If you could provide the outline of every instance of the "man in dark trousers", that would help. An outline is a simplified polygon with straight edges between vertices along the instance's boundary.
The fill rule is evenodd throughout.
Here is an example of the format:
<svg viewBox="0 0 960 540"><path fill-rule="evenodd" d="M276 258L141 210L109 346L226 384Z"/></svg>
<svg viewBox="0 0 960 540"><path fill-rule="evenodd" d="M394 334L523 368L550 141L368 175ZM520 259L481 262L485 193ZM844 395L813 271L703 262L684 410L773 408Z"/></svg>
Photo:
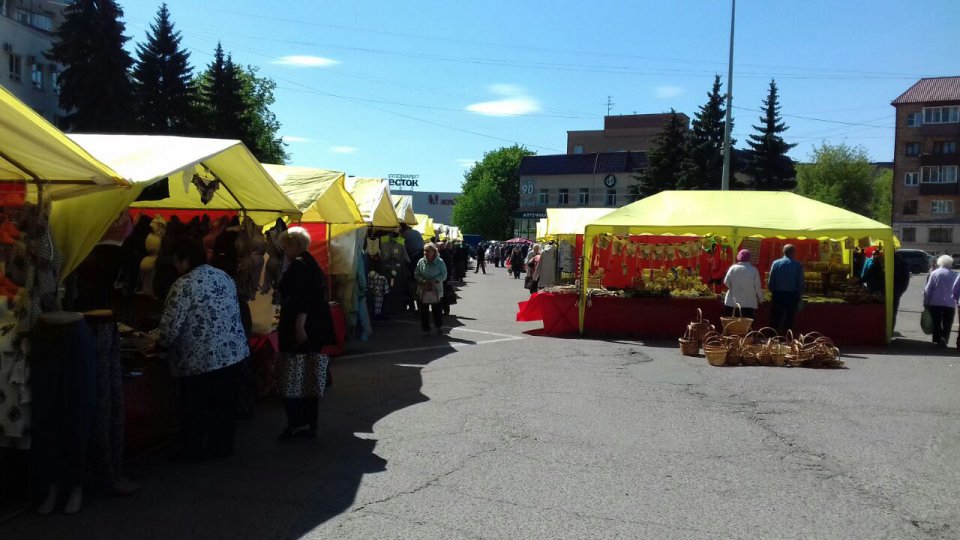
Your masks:
<svg viewBox="0 0 960 540"><path fill-rule="evenodd" d="M771 292L772 298L770 317L770 325L783 335L793 326L795 316L800 306L805 285L803 265L795 259L796 247L788 243L783 249L783 257L773 262L768 277L768 288Z"/></svg>
<svg viewBox="0 0 960 540"><path fill-rule="evenodd" d="M486 274L485 267L485 252L486 250L484 245L480 244L477 248L476 265L475 274L480 272L482 270L484 275Z"/></svg>

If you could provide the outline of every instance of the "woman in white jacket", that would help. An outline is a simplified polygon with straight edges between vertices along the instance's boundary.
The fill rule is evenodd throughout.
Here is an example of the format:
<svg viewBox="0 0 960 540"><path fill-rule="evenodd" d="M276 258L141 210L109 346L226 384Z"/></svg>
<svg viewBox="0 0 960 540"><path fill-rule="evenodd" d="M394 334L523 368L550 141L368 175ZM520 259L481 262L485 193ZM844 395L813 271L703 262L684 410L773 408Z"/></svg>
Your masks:
<svg viewBox="0 0 960 540"><path fill-rule="evenodd" d="M764 300L759 270L750 263L751 254L749 250L744 249L737 252L737 263L731 266L726 275L724 283L728 290L725 297L725 305L729 307L728 312L732 316L735 305L739 303L744 317L753 318L755 311Z"/></svg>

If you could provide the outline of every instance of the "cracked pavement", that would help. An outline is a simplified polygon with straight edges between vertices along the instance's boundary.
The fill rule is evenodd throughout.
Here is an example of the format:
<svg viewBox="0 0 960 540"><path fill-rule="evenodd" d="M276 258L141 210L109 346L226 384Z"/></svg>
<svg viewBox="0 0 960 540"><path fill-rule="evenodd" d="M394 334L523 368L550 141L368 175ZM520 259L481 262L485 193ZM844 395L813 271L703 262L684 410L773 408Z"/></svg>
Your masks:
<svg viewBox="0 0 960 540"><path fill-rule="evenodd" d="M515 303L525 295L519 284L496 269L486 276L470 275L453 312L470 333L453 328L450 338L421 338L412 318L381 323L372 342L351 348L352 358L334 362L335 386L322 405L323 434L318 444L279 445L273 440L283 423L278 404L265 401L252 422L241 424L234 458L191 466L166 464L155 454L132 461L127 469L144 487L134 498L92 500L78 517L25 515L0 527L6 538L959 538L960 529L960 355L930 348L919 331L918 276L904 298L900 321L904 337L885 350L844 351L849 370L814 370L764 367L713 368L702 359L681 358L674 343L546 338L522 333L540 325L514 323ZM363 355L411 348L430 349L391 355ZM477 344L449 346L445 339L466 338ZM483 344L508 335L523 339Z"/></svg>

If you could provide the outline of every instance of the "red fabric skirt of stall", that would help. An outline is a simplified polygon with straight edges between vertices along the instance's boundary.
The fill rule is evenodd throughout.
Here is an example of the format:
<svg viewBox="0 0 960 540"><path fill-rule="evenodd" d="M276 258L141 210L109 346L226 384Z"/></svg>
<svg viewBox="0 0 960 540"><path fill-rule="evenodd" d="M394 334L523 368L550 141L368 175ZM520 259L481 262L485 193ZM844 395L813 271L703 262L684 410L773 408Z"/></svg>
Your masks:
<svg viewBox="0 0 960 540"><path fill-rule="evenodd" d="M591 299L585 314L584 334L588 336L616 336L660 340L674 340L681 336L688 323L698 318L697 308L701 309L703 316L719 328L720 318L726 309L718 299L685 299L596 297ZM797 314L794 331L798 334L817 331L830 338L839 346L885 346L885 310L882 304L808 304L804 310ZM544 321L543 335L570 335L578 333L578 310L576 305L577 295L566 294L538 293L525 302L521 302L517 321ZM763 305L755 315L754 329L767 326L769 319L769 305Z"/></svg>

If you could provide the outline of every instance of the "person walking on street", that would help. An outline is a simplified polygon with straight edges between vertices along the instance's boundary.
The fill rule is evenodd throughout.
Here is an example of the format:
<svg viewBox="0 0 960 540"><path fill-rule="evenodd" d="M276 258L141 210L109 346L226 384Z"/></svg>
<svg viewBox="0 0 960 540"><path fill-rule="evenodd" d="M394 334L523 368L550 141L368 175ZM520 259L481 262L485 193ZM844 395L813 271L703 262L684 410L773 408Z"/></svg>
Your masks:
<svg viewBox="0 0 960 540"><path fill-rule="evenodd" d="M513 274L515 279L519 279L521 273L523 269L524 261L523 255L519 248L514 248L512 253L510 257L510 269Z"/></svg>
<svg viewBox="0 0 960 540"><path fill-rule="evenodd" d="M783 249L783 257L772 263L768 278L768 288L772 295L772 302L770 316L770 325L783 335L793 327L795 316L801 305L805 285L803 265L795 259L796 248L791 244L786 244Z"/></svg>
<svg viewBox="0 0 960 540"><path fill-rule="evenodd" d="M486 266L485 262L486 250L482 246L478 246L477 250L475 274L479 273L482 269L484 276L486 273Z"/></svg>
<svg viewBox="0 0 960 540"><path fill-rule="evenodd" d="M745 248L738 252L736 259L737 263L730 267L724 279L724 285L728 288L724 302L728 309L728 316L734 317L735 307L738 303L741 307L742 316L748 318L754 318L755 311L764 300L760 275L758 269L751 264L751 252Z"/></svg>
<svg viewBox="0 0 960 540"><path fill-rule="evenodd" d="M960 293L956 286L957 274L951 270L953 263L953 258L948 255L941 255L936 262L938 268L931 272L924 289L923 298L923 307L930 311L933 321L933 330L932 335L933 343L938 347L946 347L948 342Z"/></svg>
<svg viewBox="0 0 960 540"><path fill-rule="evenodd" d="M445 262L440 258L437 246L432 243L427 243L424 248L424 257L419 261L414 275L417 282L417 296L420 308L421 324L424 338L430 334L430 322L429 311L432 310L435 329L438 335L442 335L444 282L447 280L448 272Z"/></svg>

